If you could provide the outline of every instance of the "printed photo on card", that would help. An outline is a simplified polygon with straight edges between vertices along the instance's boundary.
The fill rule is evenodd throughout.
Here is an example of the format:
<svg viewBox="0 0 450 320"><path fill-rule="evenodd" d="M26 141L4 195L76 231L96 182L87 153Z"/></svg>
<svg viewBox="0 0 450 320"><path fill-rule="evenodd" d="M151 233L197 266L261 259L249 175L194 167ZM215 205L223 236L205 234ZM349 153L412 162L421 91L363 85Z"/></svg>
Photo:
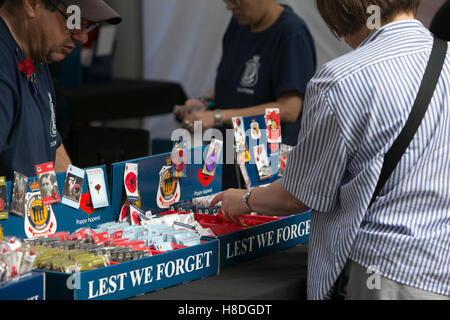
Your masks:
<svg viewBox="0 0 450 320"><path fill-rule="evenodd" d="M29 178L18 172L14 172L13 188L10 207L10 212L15 215L23 218L25 215L25 197L27 190L27 184Z"/></svg>
<svg viewBox="0 0 450 320"><path fill-rule="evenodd" d="M94 169L87 169L86 172L92 203L95 209L103 207L107 207L109 205L104 174L103 170L100 168L96 168Z"/></svg>
<svg viewBox="0 0 450 320"><path fill-rule="evenodd" d="M206 155L205 162L203 168L202 173L206 175L213 176L215 175L215 171L221 154L223 143L223 141L213 138L210 144Z"/></svg>
<svg viewBox="0 0 450 320"><path fill-rule="evenodd" d="M254 159L257 169L259 179L262 181L269 179L272 176L271 172L272 172L265 145L259 145L254 147Z"/></svg>
<svg viewBox="0 0 450 320"><path fill-rule="evenodd" d="M0 176L0 220L4 220L8 219L8 202L7 195L6 178L2 176L1 178Z"/></svg>
<svg viewBox="0 0 450 320"><path fill-rule="evenodd" d="M130 202L136 202L139 200L138 185L138 164L136 163L126 163L125 165L124 176L124 184L127 197Z"/></svg>
<svg viewBox="0 0 450 320"><path fill-rule="evenodd" d="M250 125L251 133L251 138L255 140L257 140L261 138L261 130L260 130L258 122L257 123L255 119L253 119Z"/></svg>
<svg viewBox="0 0 450 320"><path fill-rule="evenodd" d="M186 148L187 144L186 141L178 141L180 142L175 142L171 153L171 159L172 163L173 175L176 178L187 178L186 171L187 157L186 152Z"/></svg>
<svg viewBox="0 0 450 320"><path fill-rule="evenodd" d="M233 117L232 120L234 130L235 144L235 148L237 153L245 152L246 148L246 137L244 125L243 117Z"/></svg>
<svg viewBox="0 0 450 320"><path fill-rule="evenodd" d="M56 176L52 162L41 164L36 166L36 171L38 179L38 182L41 194L42 201L46 205L55 203L60 202L60 196Z"/></svg>
<svg viewBox="0 0 450 320"><path fill-rule="evenodd" d="M268 108L267 110L266 108L265 120L267 132L268 143L274 144L279 143L281 143L281 132L280 113L278 108Z"/></svg>
<svg viewBox="0 0 450 320"><path fill-rule="evenodd" d="M84 181L85 171L72 165L69 165L66 175L63 191L62 203L79 210L80 205L80 201L82 193L82 189Z"/></svg>

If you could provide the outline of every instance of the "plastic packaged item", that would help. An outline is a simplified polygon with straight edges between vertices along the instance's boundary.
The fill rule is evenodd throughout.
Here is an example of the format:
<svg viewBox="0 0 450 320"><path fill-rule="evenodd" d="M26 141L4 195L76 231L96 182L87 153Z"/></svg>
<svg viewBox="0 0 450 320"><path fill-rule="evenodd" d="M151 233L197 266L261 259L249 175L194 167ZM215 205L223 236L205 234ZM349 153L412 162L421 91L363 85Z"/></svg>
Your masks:
<svg viewBox="0 0 450 320"><path fill-rule="evenodd" d="M1 283L6 279L6 275L8 270L8 266L7 266L6 262L0 262L0 283Z"/></svg>

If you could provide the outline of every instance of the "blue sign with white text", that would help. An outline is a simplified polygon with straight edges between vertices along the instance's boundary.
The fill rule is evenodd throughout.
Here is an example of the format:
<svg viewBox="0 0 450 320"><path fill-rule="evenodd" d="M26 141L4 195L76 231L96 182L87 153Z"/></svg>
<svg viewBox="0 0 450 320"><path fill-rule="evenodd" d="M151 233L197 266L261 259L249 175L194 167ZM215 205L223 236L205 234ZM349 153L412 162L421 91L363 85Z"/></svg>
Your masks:
<svg viewBox="0 0 450 320"><path fill-rule="evenodd" d="M311 211L294 215L253 227L235 232L219 236L220 252L220 267L223 268L238 263L282 250L297 246L301 244L305 244L309 242L310 227Z"/></svg>
<svg viewBox="0 0 450 320"><path fill-rule="evenodd" d="M123 299L190 281L217 274L218 270L218 241L214 240L206 243L153 256L108 267L76 274L74 283L76 300L114 300Z"/></svg>

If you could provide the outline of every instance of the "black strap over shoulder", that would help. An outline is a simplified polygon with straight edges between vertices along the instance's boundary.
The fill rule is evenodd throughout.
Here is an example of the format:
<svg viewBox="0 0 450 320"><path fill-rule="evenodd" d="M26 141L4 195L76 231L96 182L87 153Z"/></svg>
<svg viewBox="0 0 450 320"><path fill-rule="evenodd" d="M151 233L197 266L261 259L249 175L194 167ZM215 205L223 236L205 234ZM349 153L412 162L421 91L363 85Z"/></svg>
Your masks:
<svg viewBox="0 0 450 320"><path fill-rule="evenodd" d="M421 123L430 104L438 82L445 62L448 45L446 41L435 38L430 58L414 105L404 128L390 149L385 156L382 170L374 193L369 207L374 203L377 196L396 167L415 135Z"/></svg>

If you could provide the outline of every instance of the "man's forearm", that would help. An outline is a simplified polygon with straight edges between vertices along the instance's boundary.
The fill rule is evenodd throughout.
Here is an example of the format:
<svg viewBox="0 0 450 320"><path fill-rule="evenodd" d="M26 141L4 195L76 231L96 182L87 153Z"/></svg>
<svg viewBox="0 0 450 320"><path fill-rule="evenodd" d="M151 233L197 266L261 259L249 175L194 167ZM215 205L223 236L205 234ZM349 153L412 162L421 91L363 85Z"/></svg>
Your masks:
<svg viewBox="0 0 450 320"><path fill-rule="evenodd" d="M56 172L65 172L70 164L71 164L71 161L69 157L63 144L61 144L61 145L57 150L56 152L55 169Z"/></svg>

